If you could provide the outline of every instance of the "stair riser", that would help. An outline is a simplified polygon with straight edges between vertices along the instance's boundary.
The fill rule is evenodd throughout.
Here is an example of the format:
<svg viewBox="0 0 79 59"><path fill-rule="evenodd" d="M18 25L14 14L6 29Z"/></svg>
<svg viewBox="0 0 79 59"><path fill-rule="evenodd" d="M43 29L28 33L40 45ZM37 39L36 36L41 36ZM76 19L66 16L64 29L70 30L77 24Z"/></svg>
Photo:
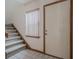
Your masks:
<svg viewBox="0 0 79 59"><path fill-rule="evenodd" d="M15 28L4 28L7 30L15 30Z"/></svg>
<svg viewBox="0 0 79 59"><path fill-rule="evenodd" d="M17 34L8 34L8 36L15 36L19 34Z"/></svg>
<svg viewBox="0 0 79 59"><path fill-rule="evenodd" d="M27 48L25 47L21 48L19 48L19 49L7 54L7 58L8 58L15 55L16 54L21 51L25 50Z"/></svg>
<svg viewBox="0 0 79 59"><path fill-rule="evenodd" d="M18 45L17 45L12 48L6 50L6 52L7 54L19 49L20 48L22 48L26 46L25 44L20 45L22 44Z"/></svg>
<svg viewBox="0 0 79 59"><path fill-rule="evenodd" d="M4 27L14 27L11 25L7 25Z"/></svg>
<svg viewBox="0 0 79 59"><path fill-rule="evenodd" d="M11 40L6 40L6 43L14 42L15 41L22 40L20 39L13 39Z"/></svg>
<svg viewBox="0 0 79 59"><path fill-rule="evenodd" d="M6 49L11 48L9 47L15 46L21 44L23 44L23 42L18 42L20 43L13 44L6 47Z"/></svg>
<svg viewBox="0 0 79 59"><path fill-rule="evenodd" d="M14 38L10 38L6 39L6 41L10 40L21 39L21 37L16 37Z"/></svg>
<svg viewBox="0 0 79 59"><path fill-rule="evenodd" d="M14 30L7 30L9 31L5 31L9 33L10 32L15 32L16 33L18 31Z"/></svg>
<svg viewBox="0 0 79 59"><path fill-rule="evenodd" d="M24 48L28 46L23 42L25 41L21 40L21 37L14 26L9 24L10 25L6 25L5 29L5 33L6 31L8 33L8 37L6 39L6 43L5 47L6 45L5 49L6 48L5 52L7 53L7 57L10 56L12 55L10 54L16 53L14 52L21 50L19 49Z"/></svg>
<svg viewBox="0 0 79 59"><path fill-rule="evenodd" d="M14 35L10 35L7 37L14 37L19 35L17 34L12 34Z"/></svg>

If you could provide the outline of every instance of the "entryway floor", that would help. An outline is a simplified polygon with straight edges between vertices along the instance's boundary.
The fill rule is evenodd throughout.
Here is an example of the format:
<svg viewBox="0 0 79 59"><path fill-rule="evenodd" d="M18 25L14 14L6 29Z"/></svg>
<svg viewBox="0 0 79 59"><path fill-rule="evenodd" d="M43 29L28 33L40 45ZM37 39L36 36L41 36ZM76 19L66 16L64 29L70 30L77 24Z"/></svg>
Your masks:
<svg viewBox="0 0 79 59"><path fill-rule="evenodd" d="M41 53L36 52L28 49L24 49L26 50L23 50L16 54L8 58L9 59L59 59L54 57L53 57L46 55L45 55Z"/></svg>

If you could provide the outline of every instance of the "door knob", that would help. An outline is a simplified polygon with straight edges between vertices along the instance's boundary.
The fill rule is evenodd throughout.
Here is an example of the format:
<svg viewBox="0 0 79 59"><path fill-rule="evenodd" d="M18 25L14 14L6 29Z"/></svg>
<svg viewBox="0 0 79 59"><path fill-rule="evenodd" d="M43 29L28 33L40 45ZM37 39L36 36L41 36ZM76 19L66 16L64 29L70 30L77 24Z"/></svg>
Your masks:
<svg viewBox="0 0 79 59"><path fill-rule="evenodd" d="M47 35L47 33L44 34Z"/></svg>

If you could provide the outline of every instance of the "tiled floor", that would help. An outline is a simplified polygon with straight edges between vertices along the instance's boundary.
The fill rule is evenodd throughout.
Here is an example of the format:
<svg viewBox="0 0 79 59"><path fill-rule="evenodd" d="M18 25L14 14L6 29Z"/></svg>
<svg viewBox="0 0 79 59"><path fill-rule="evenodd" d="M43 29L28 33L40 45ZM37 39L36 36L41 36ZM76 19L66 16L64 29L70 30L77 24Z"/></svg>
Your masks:
<svg viewBox="0 0 79 59"><path fill-rule="evenodd" d="M58 59L47 55L46 55L33 51L26 49L27 50L22 50L22 51L8 58L9 59Z"/></svg>

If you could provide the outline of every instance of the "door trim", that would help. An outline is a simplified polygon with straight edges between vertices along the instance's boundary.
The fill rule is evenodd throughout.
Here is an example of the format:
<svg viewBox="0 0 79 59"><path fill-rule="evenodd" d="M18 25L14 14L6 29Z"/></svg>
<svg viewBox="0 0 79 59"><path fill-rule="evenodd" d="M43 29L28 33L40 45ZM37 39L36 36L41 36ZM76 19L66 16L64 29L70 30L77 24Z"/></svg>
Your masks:
<svg viewBox="0 0 79 59"><path fill-rule="evenodd" d="M73 0L70 0L70 59L73 59ZM60 0L58 1L44 5L43 8L43 17L44 15L43 20L43 51L46 55L46 46L45 43L46 45L45 41L46 43L45 36L45 7L56 4L66 1L68 0Z"/></svg>

